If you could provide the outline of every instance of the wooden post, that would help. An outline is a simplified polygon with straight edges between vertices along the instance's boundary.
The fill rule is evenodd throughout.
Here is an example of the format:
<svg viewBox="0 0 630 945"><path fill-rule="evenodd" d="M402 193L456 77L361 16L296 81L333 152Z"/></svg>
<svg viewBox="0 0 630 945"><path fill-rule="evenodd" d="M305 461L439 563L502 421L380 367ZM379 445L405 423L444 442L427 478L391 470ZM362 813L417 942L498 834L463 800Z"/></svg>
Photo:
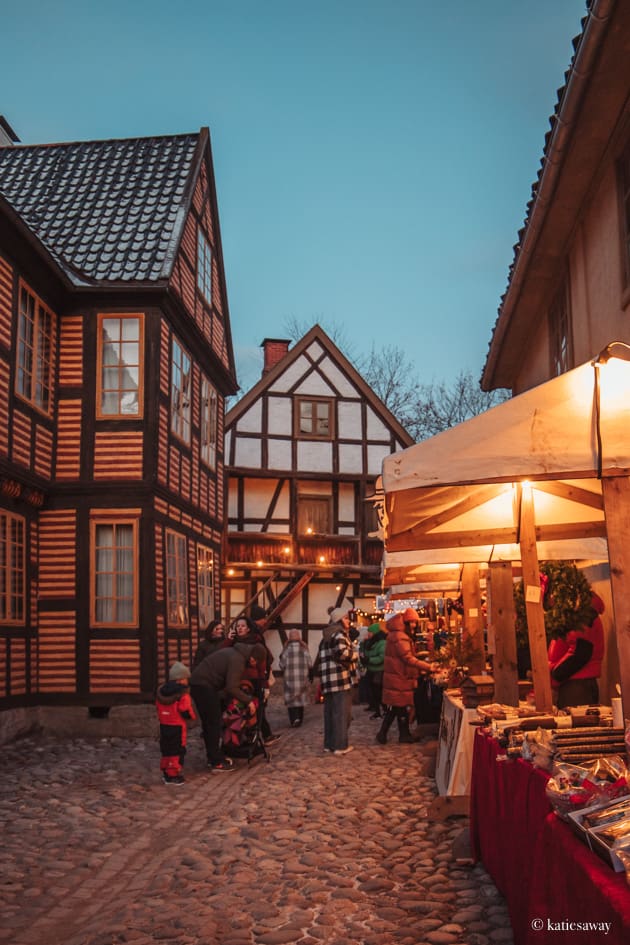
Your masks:
<svg viewBox="0 0 630 945"><path fill-rule="evenodd" d="M518 707L519 695L513 583L511 562L490 562L488 579L491 610L489 617L494 630L495 640L494 670L495 690L494 698L497 703Z"/></svg>
<svg viewBox="0 0 630 945"><path fill-rule="evenodd" d="M545 631L543 604L540 586L539 565L537 551L532 488L526 485L521 487L520 506L520 541L523 581L532 669L536 710L551 713L552 705L551 680L547 655L547 643Z"/></svg>
<svg viewBox="0 0 630 945"><path fill-rule="evenodd" d="M462 582L462 596L464 609L462 643L468 642L472 647L473 654L470 660L469 669L471 674L477 674L484 673L486 663L483 630L483 620L481 610L481 595L479 581L479 564L467 563L463 565Z"/></svg>
<svg viewBox="0 0 630 945"><path fill-rule="evenodd" d="M602 486L607 534L615 631L619 660L623 710L625 718L630 718L630 547L629 543L630 529L630 480L627 476L602 479Z"/></svg>

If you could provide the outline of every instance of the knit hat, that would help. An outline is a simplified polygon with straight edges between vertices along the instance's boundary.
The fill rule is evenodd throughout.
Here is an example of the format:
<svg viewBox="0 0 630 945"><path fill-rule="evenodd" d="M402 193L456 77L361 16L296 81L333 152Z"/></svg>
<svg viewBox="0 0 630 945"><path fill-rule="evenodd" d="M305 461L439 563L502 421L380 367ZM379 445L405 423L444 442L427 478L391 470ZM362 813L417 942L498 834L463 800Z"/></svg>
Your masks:
<svg viewBox="0 0 630 945"><path fill-rule="evenodd" d="M374 634L378 633L381 629L381 628L380 624L376 622L376 623L371 624L367 629L368 634Z"/></svg>
<svg viewBox="0 0 630 945"><path fill-rule="evenodd" d="M412 622L419 622L420 618L416 610L408 606L403 613L402 618L405 623Z"/></svg>
<svg viewBox="0 0 630 945"><path fill-rule="evenodd" d="M169 673L169 681L176 681L190 677L190 671L187 666L180 662L175 662L171 667Z"/></svg>
<svg viewBox="0 0 630 945"><path fill-rule="evenodd" d="M405 629L402 615L399 613L395 613L387 622L387 627L388 631L394 630L403 631Z"/></svg>
<svg viewBox="0 0 630 945"><path fill-rule="evenodd" d="M257 605L253 605L251 608L251 618L254 622L266 619L266 612L261 606Z"/></svg>
<svg viewBox="0 0 630 945"><path fill-rule="evenodd" d="M349 612L349 607L338 607L331 610L329 616L329 623L339 623Z"/></svg>

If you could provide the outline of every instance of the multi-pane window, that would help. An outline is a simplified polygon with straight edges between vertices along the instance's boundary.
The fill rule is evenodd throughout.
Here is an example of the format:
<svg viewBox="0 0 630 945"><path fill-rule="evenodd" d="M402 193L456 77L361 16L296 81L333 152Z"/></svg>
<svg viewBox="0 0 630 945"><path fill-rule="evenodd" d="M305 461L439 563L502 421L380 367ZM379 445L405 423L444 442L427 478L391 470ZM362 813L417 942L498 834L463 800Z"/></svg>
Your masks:
<svg viewBox="0 0 630 945"><path fill-rule="evenodd" d="M22 282L19 293L19 314L16 383L16 392L46 413L50 413L53 371L53 346L54 316L43 304Z"/></svg>
<svg viewBox="0 0 630 945"><path fill-rule="evenodd" d="M214 557L212 549L201 545L197 545L197 575L198 597L199 625L203 630L214 616L214 592L213 569Z"/></svg>
<svg viewBox="0 0 630 945"><path fill-rule="evenodd" d="M296 403L296 419L297 423L296 436L306 438L331 439L333 434L332 427L332 401L324 399L315 399L298 397Z"/></svg>
<svg viewBox="0 0 630 945"><path fill-rule="evenodd" d="M25 524L24 519L2 511L0 515L0 620L6 623L23 623L25 618Z"/></svg>
<svg viewBox="0 0 630 945"><path fill-rule="evenodd" d="M201 459L212 469L216 469L217 437L217 415L218 403L217 392L204 375L201 382L201 414L200 421Z"/></svg>
<svg viewBox="0 0 630 945"><path fill-rule="evenodd" d="M91 521L92 537L92 571L93 575L92 596L92 623L96 625L137 627L138 619L137 538L136 534L137 520L127 521L122 520L108 521L95 519Z"/></svg>
<svg viewBox="0 0 630 945"><path fill-rule="evenodd" d="M173 339L172 346L171 387L171 431L186 443L190 442L191 425L191 359L180 345L177 340Z"/></svg>
<svg viewBox="0 0 630 945"><path fill-rule="evenodd" d="M166 534L166 575L167 597L167 622L169 627L184 627L189 625L188 586L187 545L185 537L167 529Z"/></svg>
<svg viewBox="0 0 630 945"><path fill-rule="evenodd" d="M311 495L299 494L297 503L298 521L298 531L299 535L322 534L332 534L332 497L323 495Z"/></svg>
<svg viewBox="0 0 630 945"><path fill-rule="evenodd" d="M197 231L197 285L204 298L210 303L212 303L212 250L208 241L200 226Z"/></svg>
<svg viewBox="0 0 630 945"><path fill-rule="evenodd" d="M549 313L549 332L551 367L551 376L558 376L570 370L572 359L570 332L569 309L566 285L559 293Z"/></svg>
<svg viewBox="0 0 630 945"><path fill-rule="evenodd" d="M108 315L100 315L98 320L97 413L99 417L140 417L142 413L142 340L143 320L141 316L133 315L112 316Z"/></svg>

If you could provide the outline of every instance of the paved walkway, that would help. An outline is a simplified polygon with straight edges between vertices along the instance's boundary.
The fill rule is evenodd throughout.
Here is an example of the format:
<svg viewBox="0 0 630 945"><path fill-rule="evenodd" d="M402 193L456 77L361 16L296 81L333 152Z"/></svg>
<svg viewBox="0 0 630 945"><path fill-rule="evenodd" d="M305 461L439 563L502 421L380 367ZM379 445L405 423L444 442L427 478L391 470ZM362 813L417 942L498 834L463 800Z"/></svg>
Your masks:
<svg viewBox="0 0 630 945"><path fill-rule="evenodd" d="M156 739L26 737L5 747L0 802L4 830L0 874L0 944L15 945L278 945L298 942L302 945L511 945L513 940L505 905L483 868L455 862L451 844L468 822L463 818L430 823L427 810L435 794L434 780L423 773L422 744L399 745L394 737L386 747L373 742L377 726L359 706L350 733L356 750L342 757L322 752L322 706L308 706L304 727L290 730L283 705L270 705L270 722L283 738L273 746L271 761L238 762L235 773L208 773L197 728L190 731L185 786L166 787L159 778L159 751Z"/></svg>

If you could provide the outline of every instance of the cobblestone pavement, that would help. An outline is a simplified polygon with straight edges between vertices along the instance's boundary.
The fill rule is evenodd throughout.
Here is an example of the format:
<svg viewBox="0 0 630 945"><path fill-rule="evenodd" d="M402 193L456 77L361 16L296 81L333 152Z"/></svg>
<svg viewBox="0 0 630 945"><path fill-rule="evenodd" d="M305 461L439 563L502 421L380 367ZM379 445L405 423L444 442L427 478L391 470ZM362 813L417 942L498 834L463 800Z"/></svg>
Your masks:
<svg viewBox="0 0 630 945"><path fill-rule="evenodd" d="M0 872L0 943L15 945L278 945L289 942L304 945L511 945L513 939L505 904L483 868L456 861L451 844L467 825L465 817L432 823L428 810L435 793L435 781L424 773L422 743L398 745L396 734L385 747L374 743L377 721L370 721L362 706L355 707L351 738L356 750L341 757L322 753L322 706L309 706L303 728L290 729L284 706L272 703L268 712L273 728L283 736L273 747L271 760L237 761L237 771L221 774L207 771L198 728L190 729L185 786L166 786L160 781L158 739L25 737L5 746L0 802L4 833Z"/></svg>

